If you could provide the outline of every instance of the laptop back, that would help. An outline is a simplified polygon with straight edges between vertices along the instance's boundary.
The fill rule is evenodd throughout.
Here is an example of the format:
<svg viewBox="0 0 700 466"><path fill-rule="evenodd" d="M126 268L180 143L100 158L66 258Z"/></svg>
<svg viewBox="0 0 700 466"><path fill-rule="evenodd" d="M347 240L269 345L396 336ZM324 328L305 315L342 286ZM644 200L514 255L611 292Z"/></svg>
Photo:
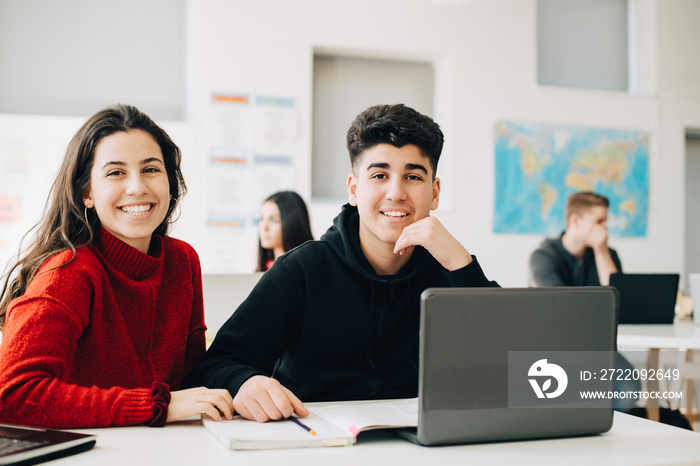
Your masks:
<svg viewBox="0 0 700 466"><path fill-rule="evenodd" d="M550 404L543 407L509 407L513 396L536 400L538 395L528 379L528 369L535 370L535 363L556 355L594 351L604 359L603 367L611 367L617 327L617 292L609 287L562 287L556 288L501 289L497 288L433 288L423 292L420 343L418 443L428 445L584 435L608 431L612 424L612 402L605 402L599 407L556 407L562 404L550 399L539 400ZM518 369L516 377L509 373L516 366L510 358L522 355L530 357L524 369ZM541 384L545 391L562 387L561 380L557 378L557 385ZM579 375L573 371L569 371L569 386ZM604 382L605 389L612 389L612 382Z"/></svg>
<svg viewBox="0 0 700 466"><path fill-rule="evenodd" d="M613 274L610 278L610 285L618 289L620 296L619 324L672 324L675 317L675 306L678 290L679 274Z"/></svg>

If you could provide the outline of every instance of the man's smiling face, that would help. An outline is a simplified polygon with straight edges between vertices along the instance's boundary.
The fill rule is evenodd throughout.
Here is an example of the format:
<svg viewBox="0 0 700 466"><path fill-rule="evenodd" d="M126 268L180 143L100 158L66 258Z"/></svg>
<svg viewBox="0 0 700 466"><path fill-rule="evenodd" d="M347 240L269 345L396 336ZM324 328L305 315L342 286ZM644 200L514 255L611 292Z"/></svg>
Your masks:
<svg viewBox="0 0 700 466"><path fill-rule="evenodd" d="M360 238L363 248L392 248L406 226L426 217L438 206L440 183L439 179L432 180L434 175L428 159L417 146L409 144L399 148L383 142L367 150L361 156L348 179L348 196L350 204L357 206L360 218Z"/></svg>

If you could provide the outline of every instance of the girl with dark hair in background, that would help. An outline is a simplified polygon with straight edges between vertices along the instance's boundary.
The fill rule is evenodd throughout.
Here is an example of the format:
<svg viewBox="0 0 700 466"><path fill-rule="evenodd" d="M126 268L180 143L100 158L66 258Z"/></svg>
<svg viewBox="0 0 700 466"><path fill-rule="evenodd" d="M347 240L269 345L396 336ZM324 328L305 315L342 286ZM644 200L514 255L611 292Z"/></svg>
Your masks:
<svg viewBox="0 0 700 466"><path fill-rule="evenodd" d="M277 258L284 253L308 241L313 240L307 207L300 195L292 191L281 191L273 194L265 200L261 208L261 215L258 226L259 234L258 261L256 271L265 271L269 269Z"/></svg>

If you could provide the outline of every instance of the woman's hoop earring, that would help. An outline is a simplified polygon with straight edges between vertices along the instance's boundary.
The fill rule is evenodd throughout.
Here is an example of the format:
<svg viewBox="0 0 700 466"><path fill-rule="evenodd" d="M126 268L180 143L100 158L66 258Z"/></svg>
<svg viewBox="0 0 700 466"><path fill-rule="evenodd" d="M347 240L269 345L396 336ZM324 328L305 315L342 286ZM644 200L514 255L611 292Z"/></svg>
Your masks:
<svg viewBox="0 0 700 466"><path fill-rule="evenodd" d="M84 215L86 223L87 224L89 225L88 212L88 207L86 204L84 210Z"/></svg>
<svg viewBox="0 0 700 466"><path fill-rule="evenodd" d="M180 218L182 209L178 199L173 197L170 198L170 199L175 201L177 206L178 208L179 206L179 210L177 218L173 220L168 220L169 225L170 224L174 224ZM174 208L173 211L175 210Z"/></svg>

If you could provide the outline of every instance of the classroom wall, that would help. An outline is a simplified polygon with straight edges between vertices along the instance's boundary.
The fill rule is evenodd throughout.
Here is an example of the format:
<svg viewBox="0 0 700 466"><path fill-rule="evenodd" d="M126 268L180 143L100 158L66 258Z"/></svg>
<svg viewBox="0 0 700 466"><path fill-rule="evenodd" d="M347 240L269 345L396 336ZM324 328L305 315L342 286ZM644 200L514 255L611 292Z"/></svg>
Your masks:
<svg viewBox="0 0 700 466"><path fill-rule="evenodd" d="M541 240L540 236L496 234L492 232L494 197L494 122L502 119L640 130L651 132L649 225L646 238L613 238L610 243L619 251L626 271L682 271L684 267L684 128L700 128L700 29L694 24L700 16L700 2L693 0L631 0L639 39L635 45L633 87L638 94L538 86L536 82L536 0L472 0L459 5L439 5L429 0L186 0L187 122L165 124L183 146L185 170L190 191L183 204L184 212L175 233L201 249L207 241L201 216L205 208L207 141L205 136L211 117L209 106L212 92L242 92L294 98L300 125L295 178L298 191L309 201L311 193L311 143L313 50L354 56L433 61L436 70L435 117L446 134L445 150L438 172L443 182L441 206L435 214L480 261L488 276L504 286L527 286L527 257ZM327 229L342 203L310 202L313 231L317 238ZM206 301L208 311L230 312L232 305L223 292ZM17 121L19 117L4 115L5 120Z"/></svg>
<svg viewBox="0 0 700 466"><path fill-rule="evenodd" d="M310 166L312 63L314 49L361 56L422 58L436 62L439 84L435 117L446 133L445 155L437 174L443 178L445 204L435 214L479 260L489 276L505 286L526 286L528 256L541 240L540 236L494 234L492 230L494 195L494 121L506 119L651 131L649 224L647 238L612 238L611 243L621 254L625 271L681 271L683 267L683 191L684 127L700 124L700 71L696 60L700 38L691 23L700 16L700 3L689 0L641 0L634 2L641 39L636 52L639 59L637 87L643 94L536 86L535 0L473 0L457 6L438 5L426 0L354 0L349 2L262 0L203 0L190 2L190 68L192 75L191 106L196 127L207 125L206 104L211 89L245 90L293 96L298 106L302 128L299 146L299 190L308 198L310 186ZM314 235L319 236L330 223L340 205L311 204Z"/></svg>
<svg viewBox="0 0 700 466"><path fill-rule="evenodd" d="M129 101L156 119L182 119L184 112L185 65L184 0L121 0L117 2L72 0L0 0L0 62L3 71L0 75L0 108L6 113L83 116L92 114L100 107L129 96Z"/></svg>

